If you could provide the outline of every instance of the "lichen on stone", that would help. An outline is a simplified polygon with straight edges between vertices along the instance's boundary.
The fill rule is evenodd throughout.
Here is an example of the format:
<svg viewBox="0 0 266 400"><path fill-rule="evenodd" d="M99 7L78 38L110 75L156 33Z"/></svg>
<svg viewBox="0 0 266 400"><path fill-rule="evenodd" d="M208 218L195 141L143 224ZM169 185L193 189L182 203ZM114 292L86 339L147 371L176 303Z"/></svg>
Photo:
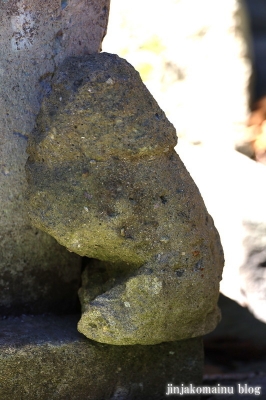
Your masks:
<svg viewBox="0 0 266 400"><path fill-rule="evenodd" d="M82 305L82 317L77 328L91 339L110 344L151 344L188 338L203 335L214 328L219 318L219 312L216 305L223 262L223 256L218 234L208 213L198 190L174 149L177 140L174 128L142 82L139 75L129 63L115 55L102 53L83 57L66 59L56 72L52 81L52 92L44 100L37 120L36 127L29 140L27 169L29 214L33 224L55 237L58 242L72 251L103 263L103 269L107 276L105 282L101 282L99 266L94 270L87 267L83 275L83 286L79 293Z"/></svg>

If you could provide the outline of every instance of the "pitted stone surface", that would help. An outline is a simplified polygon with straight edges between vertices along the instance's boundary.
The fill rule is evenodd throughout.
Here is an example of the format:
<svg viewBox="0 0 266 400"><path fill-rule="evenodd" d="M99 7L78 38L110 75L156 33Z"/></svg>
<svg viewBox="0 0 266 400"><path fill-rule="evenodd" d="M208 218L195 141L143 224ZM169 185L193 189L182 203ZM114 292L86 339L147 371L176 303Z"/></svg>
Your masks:
<svg viewBox="0 0 266 400"><path fill-rule="evenodd" d="M68 252L51 237L31 226L26 211L24 194L26 186L25 172L24 168L27 158L26 150L28 134L34 127L36 117L39 111L42 96L50 90L49 79L57 65L68 56L88 54L100 51L102 39L106 31L109 7L109 0L46 0L35 0L7 1L0 1L0 119L1 123L0 140L0 308L0 314L5 315L15 314L71 311L75 308L76 294L79 284L81 259L76 255Z"/></svg>
<svg viewBox="0 0 266 400"><path fill-rule="evenodd" d="M175 151L176 135L173 127L141 81L139 75L129 63L115 55L103 53L80 58L70 58L63 63L53 76L51 94L44 99L35 129L30 139L28 149L27 176L29 187L27 196L31 221L34 225L50 234L71 251L102 261L106 277L99 287L98 267L84 271L84 285L80 291L83 313L78 329L91 339L112 344L152 344L199 336L213 329L220 317L216 304L223 263L223 256L218 234L208 213L198 190ZM96 287L91 288L91 278Z"/></svg>
<svg viewBox="0 0 266 400"><path fill-rule="evenodd" d="M160 400L164 398L167 390L167 384L172 382L176 385L187 383L200 384L202 378L203 356L202 338L196 338L178 342L164 343L154 346L111 346L90 341L76 331L77 316L57 317L51 315L47 316L26 316L0 321L0 400L37 400L113 400L117 399L138 400ZM198 395L185 396L189 400L198 400Z"/></svg>

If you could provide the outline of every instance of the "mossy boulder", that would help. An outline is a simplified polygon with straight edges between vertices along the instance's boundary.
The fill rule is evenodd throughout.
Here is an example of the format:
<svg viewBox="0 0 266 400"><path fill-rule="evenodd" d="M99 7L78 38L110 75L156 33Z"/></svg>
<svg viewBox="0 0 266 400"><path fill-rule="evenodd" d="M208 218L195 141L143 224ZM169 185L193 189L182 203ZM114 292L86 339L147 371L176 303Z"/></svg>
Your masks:
<svg viewBox="0 0 266 400"><path fill-rule="evenodd" d="M219 237L196 186L174 149L176 142L176 131L140 79L139 75L129 63L115 55L102 53L79 58L69 58L59 67L51 81L52 91L44 100L37 120L36 127L29 140L27 169L29 214L33 224L55 237L58 242L77 254L99 260L99 265L93 269L87 268L84 273L84 284L80 292L83 313L78 329L91 339L110 344L153 344L199 336L214 329L219 319L219 312L216 305L223 264L223 255ZM99 278L101 268L105 271L105 278Z"/></svg>

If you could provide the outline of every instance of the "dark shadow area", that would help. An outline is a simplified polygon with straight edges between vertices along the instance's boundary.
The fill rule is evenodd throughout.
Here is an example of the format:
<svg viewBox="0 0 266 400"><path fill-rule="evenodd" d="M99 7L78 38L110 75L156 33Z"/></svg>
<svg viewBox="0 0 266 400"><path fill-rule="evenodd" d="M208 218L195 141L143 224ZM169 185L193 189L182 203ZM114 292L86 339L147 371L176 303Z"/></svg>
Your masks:
<svg viewBox="0 0 266 400"><path fill-rule="evenodd" d="M254 87L253 100L256 101L262 97L266 95L266 4L265 0L244 0L249 15L250 21L250 26L252 38L253 54L253 61L254 83Z"/></svg>
<svg viewBox="0 0 266 400"><path fill-rule="evenodd" d="M258 396L247 391L251 387L261 387L261 394L260 398L266 398L266 325L258 320L245 308L240 306L235 302L220 294L219 303L222 313L222 320L214 331L204 337L205 360L205 370L203 384L211 387L219 385L225 387L234 387L234 395L224 394L210 395L202 396L202 399L216 400L217 399L240 399L244 396L245 400L253 399ZM239 393L245 386L247 393Z"/></svg>

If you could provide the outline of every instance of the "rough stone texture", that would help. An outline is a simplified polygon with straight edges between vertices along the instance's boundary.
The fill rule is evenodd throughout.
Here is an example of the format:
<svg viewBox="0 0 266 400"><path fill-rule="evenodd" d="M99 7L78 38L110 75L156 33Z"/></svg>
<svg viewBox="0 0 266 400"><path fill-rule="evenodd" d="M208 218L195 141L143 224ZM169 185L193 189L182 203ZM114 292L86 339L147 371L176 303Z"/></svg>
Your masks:
<svg viewBox="0 0 266 400"><path fill-rule="evenodd" d="M223 263L223 256L218 234L207 211L197 188L174 150L176 135L173 127L141 81L139 75L129 63L115 55L104 53L80 58L68 58L56 72L52 80L52 91L44 100L28 148L27 176L29 187L27 195L30 217L33 224L49 233L70 250L79 254L104 261L105 278L99 278L98 267L91 271L89 267L84 273L84 286L80 292L83 314L78 329L88 337L98 341L113 344L153 344L203 335L214 328L219 318L219 312L216 304ZM94 281L102 288L91 289L90 279Z"/></svg>
<svg viewBox="0 0 266 400"><path fill-rule="evenodd" d="M154 346L112 346L100 344L86 339L76 331L77 317L65 317L39 316L10 319L0 322L0 400L45 400L49 399L60 400L150 400L159 400L165 398L167 383L177 384L188 383L200 384L202 375L203 353L201 337L185 341L166 343ZM198 396L185 396L190 400L198 399Z"/></svg>
<svg viewBox="0 0 266 400"><path fill-rule="evenodd" d="M109 0L73 0L69 1L51 0L46 1L38 0L0 1L0 118L1 122L0 145L0 271L0 312L5 314L27 312L41 312L50 310L53 303L54 312L73 307L73 293L77 291L80 268L80 258L70 254L56 243L54 239L30 226L23 199L26 184L24 167L26 160L27 135L33 129L42 97L50 88L45 78L52 74L57 64L70 55L78 55L98 52L106 29Z"/></svg>
<svg viewBox="0 0 266 400"><path fill-rule="evenodd" d="M243 140L249 109L249 83L251 71L249 28L243 2L238 0L215 1L211 0L167 0L163 3L152 0L128 2L123 0L112 0L107 35L103 43L103 50L123 56L140 72L144 82L177 130L178 137L186 137L190 142L219 143L219 147L233 148L235 143ZM152 14L152 18L146 17Z"/></svg>
<svg viewBox="0 0 266 400"><path fill-rule="evenodd" d="M220 234L225 256L225 265L221 285L221 292L243 306L247 306L254 315L266 323L266 216L265 212L266 196L265 182L266 178L266 167L249 159L235 151L229 151L221 153L204 146L188 146L180 143L177 150L199 188L208 209L213 217Z"/></svg>

